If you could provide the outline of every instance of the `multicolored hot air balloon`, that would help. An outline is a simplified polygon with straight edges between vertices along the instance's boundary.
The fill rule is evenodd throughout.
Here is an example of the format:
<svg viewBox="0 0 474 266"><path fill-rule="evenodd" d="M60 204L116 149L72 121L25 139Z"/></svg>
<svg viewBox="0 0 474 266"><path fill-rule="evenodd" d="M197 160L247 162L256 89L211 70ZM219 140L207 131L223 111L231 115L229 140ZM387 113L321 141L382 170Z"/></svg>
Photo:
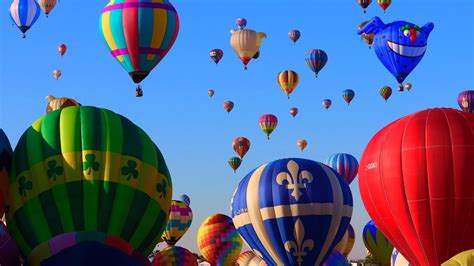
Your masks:
<svg viewBox="0 0 474 266"><path fill-rule="evenodd" d="M230 113L234 107L234 103L231 101L224 101L223 106L224 110L228 112L226 113Z"/></svg>
<svg viewBox="0 0 474 266"><path fill-rule="evenodd" d="M354 180L358 173L359 165L357 159L353 156L349 154L343 153L338 153L330 156L326 159L324 163L332 168L342 176L346 181L349 184Z"/></svg>
<svg viewBox="0 0 474 266"><path fill-rule="evenodd" d="M374 47L376 55L385 67L396 78L400 85L403 83L406 78L418 64L423 57L426 51L428 38L431 32L434 28L434 24L430 22L422 27L416 25L405 21L396 21L388 24L384 24L379 17L375 17L356 32L360 35L367 34L374 34Z"/></svg>
<svg viewBox="0 0 474 266"><path fill-rule="evenodd" d="M239 30L243 30L246 26L247 24L247 20L244 18L240 18L236 19L236 22L235 22Z"/></svg>
<svg viewBox="0 0 474 266"><path fill-rule="evenodd" d="M246 251L242 253L241 253L237 259L235 263L235 266L267 266L267 265L263 259L258 256L252 251Z"/></svg>
<svg viewBox="0 0 474 266"><path fill-rule="evenodd" d="M103 10L100 19L100 28L105 41L113 57L117 59L121 66L128 72L134 83L140 84L167 54L173 45L177 37L179 29L179 17L173 5L167 0L158 1L140 0L129 1L119 0L111 0ZM142 97L142 92L141 87L137 85L136 92L136 97Z"/></svg>
<svg viewBox="0 0 474 266"><path fill-rule="evenodd" d="M263 257L268 265L321 265L328 257L335 246L343 236L352 216L352 195L349 187L342 177L329 167L321 163L305 159L291 158L278 160L264 164L254 170L242 179L235 191L231 203L231 211L234 223L239 232L253 251Z"/></svg>
<svg viewBox="0 0 474 266"><path fill-rule="evenodd" d="M391 87L387 86L385 86L381 88L379 92L383 99L387 102L387 101L390 97L392 95L392 91Z"/></svg>
<svg viewBox="0 0 474 266"><path fill-rule="evenodd" d="M364 244L367 249L378 262L383 266L390 266L390 261L392 252L394 248L393 246L380 230L377 227L371 219L365 226L363 230L363 240Z"/></svg>
<svg viewBox="0 0 474 266"><path fill-rule="evenodd" d="M62 71L59 69L54 69L52 73L53 77L57 80L59 80L59 79L62 75Z"/></svg>
<svg viewBox="0 0 474 266"><path fill-rule="evenodd" d="M412 266L400 252L395 248L394 249L391 256L391 266Z"/></svg>
<svg viewBox="0 0 474 266"><path fill-rule="evenodd" d="M188 206L190 206L190 197L188 195L184 194L183 194L178 197L179 201L183 202Z"/></svg>
<svg viewBox="0 0 474 266"><path fill-rule="evenodd" d="M459 107L465 112L474 113L474 90L467 90L462 92L458 95L458 99L457 99Z"/></svg>
<svg viewBox="0 0 474 266"><path fill-rule="evenodd" d="M269 139L271 134L277 126L278 124L278 120L276 116L271 114L265 114L259 117L259 125L263 132L266 133L267 139Z"/></svg>
<svg viewBox="0 0 474 266"><path fill-rule="evenodd" d="M40 14L41 10L39 4L34 0L13 0L13 1L10 7L10 15L12 20L23 34L23 38L26 38L26 33L33 25L37 20Z"/></svg>
<svg viewBox="0 0 474 266"><path fill-rule="evenodd" d="M462 252L454 256L450 259L442 264L440 265L443 266L461 266L474 265L474 249L470 249Z"/></svg>
<svg viewBox="0 0 474 266"><path fill-rule="evenodd" d="M322 103L322 105L326 110L330 108L332 104L332 101L329 99L324 99Z"/></svg>
<svg viewBox="0 0 474 266"><path fill-rule="evenodd" d="M345 233L343 237L335 247L334 250L339 252L340 253L346 258L352 250L354 246L355 242L355 233L353 228L351 224L349 224Z"/></svg>
<svg viewBox="0 0 474 266"><path fill-rule="evenodd" d="M231 35L230 44L233 49L244 65L244 67L246 70L248 64L255 55L259 52L261 45L262 39L267 37L264 32L257 32L253 30L243 29L239 30L230 30Z"/></svg>
<svg viewBox="0 0 474 266"><path fill-rule="evenodd" d="M369 46L369 48L370 50L373 43L375 34L370 34L362 33L361 36L364 42L368 44ZM358 26L358 30L360 30L370 21L365 21Z"/></svg>
<svg viewBox="0 0 474 266"><path fill-rule="evenodd" d="M362 8L364 13L366 13L366 8L371 4L372 0L357 0L357 2L361 7Z"/></svg>
<svg viewBox="0 0 474 266"><path fill-rule="evenodd" d="M306 148L308 143L307 140L303 139L298 139L296 143L296 144L301 151L302 151Z"/></svg>
<svg viewBox="0 0 474 266"><path fill-rule="evenodd" d="M284 91L288 98L289 100L291 94L297 86L299 82L299 77L298 73L292 70L286 70L280 72L277 77L277 81L282 90Z"/></svg>
<svg viewBox="0 0 474 266"><path fill-rule="evenodd" d="M175 246L170 246L157 253L153 260L151 264L153 266L198 266L197 257L193 253L186 249L181 247Z"/></svg>
<svg viewBox="0 0 474 266"><path fill-rule="evenodd" d="M296 43L299 39L301 35L300 31L295 29L294 30L290 30L288 34L289 37L291 41L295 44L296 44Z"/></svg>
<svg viewBox="0 0 474 266"><path fill-rule="evenodd" d="M67 46L65 44L62 44L58 45L57 49L59 54L60 54L61 57L63 57L67 50Z"/></svg>
<svg viewBox="0 0 474 266"><path fill-rule="evenodd" d="M412 84L410 83L406 83L404 86L404 88L408 91L410 91L412 87Z"/></svg>
<svg viewBox="0 0 474 266"><path fill-rule="evenodd" d="M318 49L311 49L306 55L305 62L308 67L315 73L315 77L317 77L322 68L327 64L328 58L327 54L322 50Z"/></svg>
<svg viewBox="0 0 474 266"><path fill-rule="evenodd" d="M20 253L16 244L9 234L5 225L1 220L0 223L0 265L11 266L18 266L22 265L20 261Z"/></svg>
<svg viewBox="0 0 474 266"><path fill-rule="evenodd" d="M384 14L390 5L392 1L393 0L377 0L378 5L383 9L384 12Z"/></svg>
<svg viewBox="0 0 474 266"><path fill-rule="evenodd" d="M80 106L82 105L75 100L71 98L63 97L57 98L53 96L49 95L45 97L48 102L48 104L46 108L46 113L47 113L63 108L74 106Z"/></svg>
<svg viewBox="0 0 474 266"><path fill-rule="evenodd" d="M337 251L333 251L331 254L322 265L323 266L349 266L352 265L348 263L346 259L341 253Z"/></svg>
<svg viewBox="0 0 474 266"><path fill-rule="evenodd" d="M294 107L292 109L291 107L289 111L290 115L292 115L294 118L299 112L298 108Z"/></svg>
<svg viewBox="0 0 474 266"><path fill-rule="evenodd" d="M191 225L193 218L193 213L190 207L185 202L173 200L172 199L170 207L169 219L161 238L170 246L174 246L182 237L187 231Z"/></svg>
<svg viewBox="0 0 474 266"><path fill-rule="evenodd" d="M351 101L352 101L355 96L355 92L353 90L349 89L342 91L342 97L347 104L349 105Z"/></svg>
<svg viewBox="0 0 474 266"><path fill-rule="evenodd" d="M220 49L217 48L210 51L210 56L211 58L215 63L217 65L224 55L224 52Z"/></svg>
<svg viewBox="0 0 474 266"><path fill-rule="evenodd" d="M439 265L458 253L474 247L474 215L466 216L466 210L473 208L472 197L474 189L474 180L472 176L474 169L474 115L457 110L444 108L435 108L416 112L392 122L377 133L368 144L362 156L359 177L359 189L364 204L370 216L391 243L414 265Z"/></svg>
<svg viewBox="0 0 474 266"><path fill-rule="evenodd" d="M12 158L13 152L11 145L8 138L1 127L0 130L0 217L4 216L5 208L5 203L9 196L9 184L11 169Z"/></svg>
<svg viewBox="0 0 474 266"><path fill-rule="evenodd" d="M45 14L47 18L49 14L54 8L56 6L57 0L38 0L38 3L42 11L45 13Z"/></svg>
<svg viewBox="0 0 474 266"><path fill-rule="evenodd" d="M10 184L10 195L7 203L9 207L6 216L9 231L19 247L23 257L28 259L29 265L69 265L71 261L78 260L87 265L135 265L144 261L160 238L168 219L172 192L172 185L170 175L161 152L145 132L126 118L108 110L88 106L86 107L69 107L49 113L34 122L21 137L15 149Z"/></svg>
<svg viewBox="0 0 474 266"><path fill-rule="evenodd" d="M236 171L240 166L242 162L242 160L238 157L231 157L230 159L229 157L228 163L233 170L235 174Z"/></svg>
<svg viewBox="0 0 474 266"><path fill-rule="evenodd" d="M214 90L210 89L212 90L208 90L208 96L212 98L215 93Z"/></svg>
<svg viewBox="0 0 474 266"><path fill-rule="evenodd" d="M215 214L207 217L199 227L197 235L197 241L198 247L202 255L211 265L222 266L234 265L235 262L239 256L243 245L242 239L237 231L231 218L222 214Z"/></svg>
<svg viewBox="0 0 474 266"><path fill-rule="evenodd" d="M232 146L234 150L239 156L242 160L250 148L251 145L250 140L244 137L239 137L235 139L234 139L232 143Z"/></svg>

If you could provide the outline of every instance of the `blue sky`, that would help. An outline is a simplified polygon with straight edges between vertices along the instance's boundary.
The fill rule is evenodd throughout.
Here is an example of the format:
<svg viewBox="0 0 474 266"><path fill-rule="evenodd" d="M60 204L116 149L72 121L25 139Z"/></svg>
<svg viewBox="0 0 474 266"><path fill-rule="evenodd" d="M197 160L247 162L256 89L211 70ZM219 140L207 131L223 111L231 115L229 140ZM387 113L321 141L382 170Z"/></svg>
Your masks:
<svg viewBox="0 0 474 266"><path fill-rule="evenodd" d="M16 28L12 27L8 14L9 0L0 3L2 29L0 33L0 124L15 146L23 131L45 112L45 95L73 97L83 104L108 108L127 117L145 130L162 150L172 175L174 198L183 193L190 195L195 217L191 229L179 244L196 252L196 231L205 216L218 212L229 215L229 202L234 188L246 173L265 162L286 157L301 157L322 161L332 153L345 152L360 157L367 142L383 126L401 116L430 107L457 107L456 98L459 91L474 88L474 51L472 47L474 32L474 2L470 0L394 0L386 14L373 2L365 15L354 0L280 0L172 1L180 16L181 26L177 41L168 55L143 83L144 98L134 98L134 84L107 51L98 27L100 12L108 1L90 1L70 0L60 2L47 20L43 14L24 39ZM406 80L414 85L410 92L397 93L395 80L355 32L358 24L377 15L386 23L396 20L405 20L420 25L432 22L436 25L429 38L428 49L422 61ZM249 29L266 32L269 38L263 40L260 59L251 61L247 72L229 46L230 32L237 17L247 17ZM349 258L358 258L366 255L360 235L369 218L361 201L356 180L351 185L354 201L353 225L356 231L356 245ZM237 174L233 174L226 161L234 155L230 141L239 136L245 136L252 141L252 146ZM316 80L304 62L304 53L313 48L325 50L330 59ZM301 81L289 101L276 83L278 71L292 69L300 74ZM279 117L279 125L268 142L256 122L262 113L273 113ZM220 47L226 53L217 68L209 57L209 50ZM387 104L383 101L378 92L383 85L391 85L395 92ZM354 89L357 95L349 107L342 101L341 92L349 88ZM295 47L287 36L287 32L295 27L303 34ZM224 100L234 100L235 108L229 115L221 108ZM306 138L310 144L304 152L298 150L295 143L298 138ZM57 54L56 46L64 41L69 47L64 59ZM59 82L52 78L52 70L59 67L64 73ZM328 112L320 104L324 98L332 99L333 105ZM295 105L301 113L293 119L287 111ZM207 95L208 88L217 92L211 100Z"/></svg>

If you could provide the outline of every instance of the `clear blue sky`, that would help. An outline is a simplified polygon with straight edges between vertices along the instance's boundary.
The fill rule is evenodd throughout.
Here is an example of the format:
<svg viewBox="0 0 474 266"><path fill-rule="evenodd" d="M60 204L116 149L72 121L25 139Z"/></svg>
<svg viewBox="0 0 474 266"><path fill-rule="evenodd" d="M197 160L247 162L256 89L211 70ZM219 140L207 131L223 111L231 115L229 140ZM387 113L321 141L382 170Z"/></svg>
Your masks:
<svg viewBox="0 0 474 266"><path fill-rule="evenodd" d="M109 54L99 31L99 15L107 0L63 0L47 19L42 16L28 33L27 39L22 39L19 31L12 27L8 12L10 1L1 1L0 79L1 93L0 125L15 146L23 131L34 121L44 114L47 94L72 97L84 104L108 108L129 118L147 132L163 152L172 175L175 197L182 193L190 195L195 217L191 229L179 244L196 252L196 231L203 219L213 213L219 212L229 215L229 202L234 188L246 173L265 162L285 157L301 157L322 161L332 153L345 152L360 157L367 142L384 125L404 115L430 107L457 107L456 98L459 90L474 89L474 0L395 0L385 15L375 2L364 13L354 0L278 0L172 1L180 15L181 27L175 46L143 84L144 98L134 98L134 86L127 74ZM421 26L430 21L436 25L430 36L428 50L422 61L406 80L414 85L410 92L398 93L394 79L355 32L360 22L379 15L383 21L405 20ZM260 59L250 63L246 72L229 45L229 30L235 27L234 22L237 17L247 17L248 28L266 32L269 38L263 41ZM361 201L357 180L351 184L354 200L353 224L356 231L356 245L349 258L364 257L365 251L361 238L362 228L369 218ZM230 143L236 136L247 136L252 142L252 147L237 174L233 174L226 161L234 153ZM289 101L276 83L277 72L291 68L300 74L301 82ZM305 52L313 48L326 50L329 61L316 80L304 63ZM279 117L279 125L268 142L257 124L259 114L274 113ZM209 57L209 50L220 47L226 53L217 68ZM379 87L390 84L395 90L387 104L379 96ZM348 88L355 90L356 97L349 107L342 100L341 91ZM295 27L303 33L300 41L294 47L286 33ZM221 108L224 100L234 100L235 108L229 115ZM303 153L294 144L298 138L306 138L310 144ZM68 52L62 60L55 47L63 42L68 45ZM324 98L331 98L334 104L328 112L320 105ZM52 70L62 68L63 76L58 82L52 78ZM295 119L290 116L287 110L294 106L299 107L300 113ZM207 95L208 88L217 92L211 100Z"/></svg>

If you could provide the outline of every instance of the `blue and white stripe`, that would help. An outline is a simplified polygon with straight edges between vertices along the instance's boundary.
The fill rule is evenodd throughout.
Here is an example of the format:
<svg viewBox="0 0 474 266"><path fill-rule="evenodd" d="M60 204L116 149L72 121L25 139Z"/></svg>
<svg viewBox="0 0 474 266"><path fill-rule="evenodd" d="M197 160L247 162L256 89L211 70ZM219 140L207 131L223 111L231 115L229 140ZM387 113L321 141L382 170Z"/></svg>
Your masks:
<svg viewBox="0 0 474 266"><path fill-rule="evenodd" d="M343 153L338 153L332 155L323 162L332 168L342 176L346 181L349 184L355 179L358 173L359 165L357 159L353 156L349 154Z"/></svg>
<svg viewBox="0 0 474 266"><path fill-rule="evenodd" d="M24 33L35 23L39 16L41 11L39 4L34 0L14 0L10 7L10 15L13 21L22 32Z"/></svg>

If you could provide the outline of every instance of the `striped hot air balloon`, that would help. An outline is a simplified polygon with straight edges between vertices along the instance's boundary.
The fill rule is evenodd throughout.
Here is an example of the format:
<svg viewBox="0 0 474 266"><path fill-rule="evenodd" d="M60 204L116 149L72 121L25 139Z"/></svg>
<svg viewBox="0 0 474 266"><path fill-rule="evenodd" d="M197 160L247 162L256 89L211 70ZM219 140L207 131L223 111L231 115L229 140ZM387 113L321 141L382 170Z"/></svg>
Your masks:
<svg viewBox="0 0 474 266"><path fill-rule="evenodd" d="M259 117L259 125L263 132L266 133L266 134L268 140L271 134L277 126L278 124L278 120L276 116L271 114L265 114Z"/></svg>
<svg viewBox="0 0 474 266"><path fill-rule="evenodd" d="M191 225L193 218L193 213L191 209L185 202L173 200L170 207L169 219L164 231L162 235L162 240L166 242L170 246L174 246L182 237L187 231Z"/></svg>
<svg viewBox="0 0 474 266"><path fill-rule="evenodd" d="M92 261L97 265L133 265L146 260L148 255L160 238L168 218L172 192L171 178L162 154L145 132L126 118L108 110L87 106L89 107L70 107L49 113L34 122L21 137L15 149L10 186L9 208L6 215L9 230L19 247L23 256L28 259L29 265L34 266L49 262L53 265L69 265L70 260L78 260L85 263Z"/></svg>
<svg viewBox="0 0 474 266"><path fill-rule="evenodd" d="M366 9L372 2L372 0L357 0L357 2L361 7L362 8L364 13L366 13Z"/></svg>
<svg viewBox="0 0 474 266"><path fill-rule="evenodd" d="M23 38L26 38L26 33L33 25L37 20L40 14L41 10L39 4L34 0L14 0L10 7L10 16L13 21L23 34Z"/></svg>
<svg viewBox="0 0 474 266"><path fill-rule="evenodd" d="M47 18L49 14L54 8L56 6L57 0L38 0L38 5L39 3L40 7L45 14Z"/></svg>
<svg viewBox="0 0 474 266"><path fill-rule="evenodd" d="M286 70L280 72L277 77L277 81L282 90L284 91L288 98L289 100L291 94L297 86L299 82L299 77L298 73L292 70Z"/></svg>
<svg viewBox="0 0 474 266"><path fill-rule="evenodd" d="M301 32L299 30L293 29L295 30L290 30L288 34L288 35L290 39L295 45L297 41L298 41L301 36Z"/></svg>
<svg viewBox="0 0 474 266"><path fill-rule="evenodd" d="M349 154L343 153L338 153L330 156L326 159L324 163L332 168L338 172L342 176L343 176L347 183L349 184L354 180L358 173L359 165L357 159L353 156Z"/></svg>
<svg viewBox="0 0 474 266"><path fill-rule="evenodd" d="M198 266L197 257L193 253L186 249L181 247L175 246L170 246L157 253L153 260L151 264L153 266Z"/></svg>
<svg viewBox="0 0 474 266"><path fill-rule="evenodd" d="M324 99L322 103L322 105L326 110L330 108L332 104L332 101L329 99Z"/></svg>
<svg viewBox="0 0 474 266"><path fill-rule="evenodd" d="M349 105L351 101L352 101L355 96L355 92L353 90L349 89L342 91L342 96L345 102Z"/></svg>
<svg viewBox="0 0 474 266"><path fill-rule="evenodd" d="M235 139L234 139L232 143L232 146L234 150L239 156L242 160L250 148L251 145L250 140L244 137L239 137Z"/></svg>
<svg viewBox="0 0 474 266"><path fill-rule="evenodd" d="M5 202L9 196L9 189L8 189L10 177L13 151L10 143L8 138L5 133L1 128L0 131L0 217L2 217L4 213L5 209Z"/></svg>
<svg viewBox="0 0 474 266"><path fill-rule="evenodd" d="M215 63L217 65L224 55L224 52L220 49L216 49L218 48L211 50L210 52L210 56L211 58Z"/></svg>
<svg viewBox="0 0 474 266"><path fill-rule="evenodd" d="M154 69L167 54L173 45L177 37L179 29L179 19L178 14L173 5L167 0L158 1L140 0L128 1L130 0L111 0L103 10L100 19L100 29L109 50L111 54L129 74L133 81L138 84L148 76L150 72ZM141 96L141 90L138 94L140 87L137 86L137 96Z"/></svg>
<svg viewBox="0 0 474 266"><path fill-rule="evenodd" d="M242 162L242 160L238 157L233 157L229 158L228 163L229 165L233 170L235 174L236 171L240 166Z"/></svg>
<svg viewBox="0 0 474 266"><path fill-rule="evenodd" d="M291 116L292 115L294 117L299 113L299 109L295 107L291 108L290 108L289 112Z"/></svg>
<svg viewBox="0 0 474 266"><path fill-rule="evenodd" d="M385 86L380 89L380 92L379 92L383 99L387 102L387 101L390 97L392 93L392 91L391 87L387 86Z"/></svg>
<svg viewBox="0 0 474 266"><path fill-rule="evenodd" d="M327 55L323 50L317 49L311 49L306 55L305 62L308 67L314 72L316 78L321 70L326 64L328 60L328 56Z"/></svg>
<svg viewBox="0 0 474 266"><path fill-rule="evenodd" d="M378 5L383 9L384 13L385 13L389 6L391 5L392 1L393 0L377 0Z"/></svg>
<svg viewBox="0 0 474 266"><path fill-rule="evenodd" d="M376 260L384 266L390 266L390 261L392 252L394 248L393 246L384 235L377 227L371 219L365 226L363 230L363 240L364 244L367 249L373 256Z"/></svg>

